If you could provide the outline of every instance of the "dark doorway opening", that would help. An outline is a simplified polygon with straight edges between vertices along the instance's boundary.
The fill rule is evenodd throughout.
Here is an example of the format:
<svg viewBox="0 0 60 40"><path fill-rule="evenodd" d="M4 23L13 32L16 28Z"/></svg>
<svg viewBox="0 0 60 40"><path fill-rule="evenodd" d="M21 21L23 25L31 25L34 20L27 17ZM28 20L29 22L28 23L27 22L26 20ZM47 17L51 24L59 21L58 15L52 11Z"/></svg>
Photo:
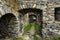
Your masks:
<svg viewBox="0 0 60 40"><path fill-rule="evenodd" d="M14 27L13 24L14 26L14 22L16 19L15 15L12 14L12 13L8 13L4 15L0 18L0 38L12 37L12 31ZM12 22L12 27L11 25Z"/></svg>
<svg viewBox="0 0 60 40"><path fill-rule="evenodd" d="M42 16L42 10L34 8L24 8L26 9L22 9L18 11L18 12L24 16L24 15L28 13L29 14L31 12L33 12L33 14L30 14L29 17L29 23L33 22L37 22L40 26L39 29L40 27L39 32L39 34L42 38L42 22L43 24L42 18L43 14Z"/></svg>

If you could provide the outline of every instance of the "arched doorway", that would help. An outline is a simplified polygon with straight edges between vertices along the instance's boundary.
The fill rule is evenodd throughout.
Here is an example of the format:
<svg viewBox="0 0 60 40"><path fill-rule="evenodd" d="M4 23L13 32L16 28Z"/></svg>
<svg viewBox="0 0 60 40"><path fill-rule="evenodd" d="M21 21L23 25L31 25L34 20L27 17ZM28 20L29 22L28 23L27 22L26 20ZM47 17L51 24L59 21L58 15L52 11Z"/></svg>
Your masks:
<svg viewBox="0 0 60 40"><path fill-rule="evenodd" d="M12 37L12 32L13 34L12 30L13 32L15 25L16 21L15 23L16 19L15 15L12 14L12 13L8 13L4 15L0 18L0 38L11 37Z"/></svg>
<svg viewBox="0 0 60 40"><path fill-rule="evenodd" d="M42 25L43 21L42 23L42 18L43 14L42 16L42 10L34 8L24 8L26 9L22 9L18 11L21 15L19 16L21 17L22 14L23 21L23 25L27 23L27 24L31 23L35 23L34 22L39 24L39 28L40 28L38 33L42 38ZM22 18L18 18L20 19ZM22 20L20 20L20 21L21 21ZM25 22L25 23L24 24L24 22Z"/></svg>

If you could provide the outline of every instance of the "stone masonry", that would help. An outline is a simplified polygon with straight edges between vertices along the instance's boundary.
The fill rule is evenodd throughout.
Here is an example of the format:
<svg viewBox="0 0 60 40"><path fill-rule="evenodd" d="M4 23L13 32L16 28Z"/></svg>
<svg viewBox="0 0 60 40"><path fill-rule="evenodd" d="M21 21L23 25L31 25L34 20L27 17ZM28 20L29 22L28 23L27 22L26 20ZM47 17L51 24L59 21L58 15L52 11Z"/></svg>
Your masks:
<svg viewBox="0 0 60 40"><path fill-rule="evenodd" d="M34 8L39 9L43 11L42 13L43 15L43 19L42 17L43 21L43 25L42 32L43 38L50 37L54 36L53 37L57 36L60 37L60 29L59 31L60 27L60 22L59 21L55 21L54 12L56 7L60 7L60 3L59 0L53 1L55 0L20 0L16 1L18 2L16 7L15 8L17 9L12 8L15 7L13 5L8 2L10 1L5 2L7 1L1 0L0 1L0 17L6 14L7 13L11 13L15 15L17 19L16 23L17 21L18 25L17 23L17 30L19 35L20 33L19 28L19 24L20 20L19 22L19 16L18 18L19 14L18 10L28 8ZM14 2L13 0L11 3ZM17 6L18 6L18 7L17 8ZM23 20L23 19L22 18L22 20Z"/></svg>

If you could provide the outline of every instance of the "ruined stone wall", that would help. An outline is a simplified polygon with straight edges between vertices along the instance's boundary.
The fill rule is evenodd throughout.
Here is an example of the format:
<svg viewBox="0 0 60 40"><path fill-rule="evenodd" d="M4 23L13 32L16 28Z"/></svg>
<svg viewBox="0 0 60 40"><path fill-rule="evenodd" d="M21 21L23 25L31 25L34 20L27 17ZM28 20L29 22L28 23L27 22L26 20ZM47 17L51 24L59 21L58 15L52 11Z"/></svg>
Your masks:
<svg viewBox="0 0 60 40"><path fill-rule="evenodd" d="M2 5L0 5L0 9L1 9L0 11L3 13L0 13L0 15L4 14L3 15L6 13L13 13L17 18L18 19L18 14L19 16L18 10L26 8L33 8L40 9L44 12L42 13L43 15L43 26L42 33L44 37L51 37L49 36L53 37L51 36L56 36L60 35L60 30L56 30L56 28L60 26L60 22L56 21L55 22L54 14L54 10L56 7L60 7L60 3L57 1L58 2L54 1L50 1L42 0L44 1L40 0L42 1L36 0L38 1L34 0L33 1L31 0L25 0L27 1L23 0L22 1L20 0L17 1L19 2L15 3L16 2L9 0L11 1L6 0L8 1L3 1L3 4L1 1ZM49 34L50 32L51 34L52 35ZM4 8L2 8L2 7L3 7ZM18 21L19 21L20 20L18 20ZM19 25L19 24L18 23L18 25ZM53 29L52 30L52 28L53 28Z"/></svg>
<svg viewBox="0 0 60 40"><path fill-rule="evenodd" d="M53 37L51 36L55 37L59 37L60 35L60 29L59 31L60 26L59 28L60 22L55 20L55 13L54 15L55 9L56 7L60 7L59 3L60 4L59 2L48 2L47 5L46 13L43 14L44 17L42 18L44 19L43 22L43 30L42 28L43 32L43 36L48 37ZM44 35L44 33L45 33L45 34Z"/></svg>

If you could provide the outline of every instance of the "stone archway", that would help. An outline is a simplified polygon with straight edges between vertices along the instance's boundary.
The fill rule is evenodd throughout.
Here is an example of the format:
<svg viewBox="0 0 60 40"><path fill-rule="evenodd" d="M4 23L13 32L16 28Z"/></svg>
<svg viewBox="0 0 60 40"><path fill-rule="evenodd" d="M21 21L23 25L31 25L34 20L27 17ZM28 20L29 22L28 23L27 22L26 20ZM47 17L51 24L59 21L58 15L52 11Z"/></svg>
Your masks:
<svg viewBox="0 0 60 40"><path fill-rule="evenodd" d="M16 19L15 15L11 14L13 13L8 13L4 15L0 18L0 38L12 37L14 32L13 32L15 27L16 21L15 23Z"/></svg>
<svg viewBox="0 0 60 40"><path fill-rule="evenodd" d="M24 8L26 9L22 9L18 11L22 16L23 20L23 26L25 23L25 25L29 23L30 23L31 20L29 19L33 16L37 18L34 20L32 18L32 20L37 22L40 26L39 29L40 27L39 31L39 35L42 36L42 25L43 21L42 23L42 18L43 14L42 16L42 10L34 8ZM20 19L20 18L19 17L19 19Z"/></svg>

